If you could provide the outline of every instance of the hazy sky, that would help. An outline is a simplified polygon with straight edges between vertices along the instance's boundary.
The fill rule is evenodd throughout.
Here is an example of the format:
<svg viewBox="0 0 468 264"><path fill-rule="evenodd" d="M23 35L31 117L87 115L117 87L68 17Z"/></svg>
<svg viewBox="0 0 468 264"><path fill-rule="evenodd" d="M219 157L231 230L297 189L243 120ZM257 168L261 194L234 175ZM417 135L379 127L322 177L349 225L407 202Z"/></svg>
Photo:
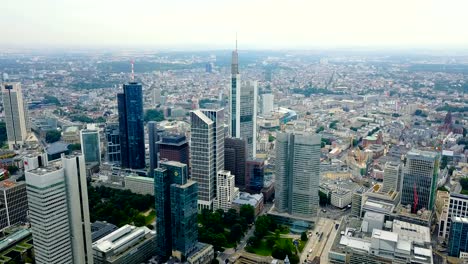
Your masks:
<svg viewBox="0 0 468 264"><path fill-rule="evenodd" d="M330 48L352 46L375 47L394 47L403 48L420 46L425 47L468 47L468 20L466 14L468 7L468 1L463 0L306 0L163 0L5 0L0 2L0 46L29 47L49 46L54 47L97 47L212 48L231 49L234 45L236 32L238 32L239 48Z"/></svg>

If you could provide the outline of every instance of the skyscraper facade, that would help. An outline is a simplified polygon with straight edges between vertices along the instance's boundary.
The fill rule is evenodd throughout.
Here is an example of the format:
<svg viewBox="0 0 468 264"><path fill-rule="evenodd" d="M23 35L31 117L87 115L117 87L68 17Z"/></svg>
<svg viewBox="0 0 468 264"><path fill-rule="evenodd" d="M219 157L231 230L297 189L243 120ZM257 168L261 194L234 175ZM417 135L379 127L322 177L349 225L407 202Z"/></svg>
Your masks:
<svg viewBox="0 0 468 264"><path fill-rule="evenodd" d="M118 134L120 133L118 124L114 123L107 123L106 126L105 132L106 136L106 158L107 162L114 163L120 163L121 157L120 135Z"/></svg>
<svg viewBox="0 0 468 264"><path fill-rule="evenodd" d="M88 203L85 162L82 155L62 157L62 168L51 166L38 168L26 172L26 178L29 209L37 263L78 263L93 264L92 244Z"/></svg>
<svg viewBox="0 0 468 264"><path fill-rule="evenodd" d="M11 225L13 225L26 222L28 208L26 188L26 185L24 181L18 182L14 182L9 180L0 181L0 207L5 207L5 216L0 222L0 230Z"/></svg>
<svg viewBox="0 0 468 264"><path fill-rule="evenodd" d="M246 188L245 177L246 168L247 152L247 145L245 140L238 138L232 138L226 137L225 142L224 169L231 172L235 177L235 185L243 189Z"/></svg>
<svg viewBox="0 0 468 264"><path fill-rule="evenodd" d="M388 192L392 190L395 191L399 191L401 176L400 178L401 172L400 162L394 162L390 161L385 164L384 169L383 189L381 190L384 192Z"/></svg>
<svg viewBox="0 0 468 264"><path fill-rule="evenodd" d="M157 142L159 141L159 136L157 126L157 122L153 121L151 121L147 123L149 147L149 157L150 169L149 173L150 177L153 177L154 173L154 169L158 167L159 157L159 153L158 146Z"/></svg>
<svg viewBox="0 0 468 264"><path fill-rule="evenodd" d="M227 212L231 207L233 201L239 197L239 189L235 187L235 177L228 171L222 170L217 172L217 196L215 200L214 207L215 210L221 209Z"/></svg>
<svg viewBox="0 0 468 264"><path fill-rule="evenodd" d="M451 222L450 233L448 243L448 255L453 257L460 258L460 253L462 252L466 253L468 250L468 218L457 217L453 217Z"/></svg>
<svg viewBox="0 0 468 264"><path fill-rule="evenodd" d="M80 131L80 137L82 152L84 156L85 162L88 163L95 162L100 163L101 161L100 140L99 131L95 130L84 129Z"/></svg>
<svg viewBox="0 0 468 264"><path fill-rule="evenodd" d="M119 124L121 152L121 166L126 168L137 169L145 168L145 155L144 132L144 117L142 91L142 85L136 82L132 82L123 85L123 93L119 93L117 96L118 102Z"/></svg>
<svg viewBox="0 0 468 264"><path fill-rule="evenodd" d="M230 108L230 133L232 137L241 138L247 141L248 148L248 158L255 158L256 154L256 123L258 90L256 81L250 81L241 83L239 69L237 48L232 54L230 100L229 104Z"/></svg>
<svg viewBox="0 0 468 264"><path fill-rule="evenodd" d="M197 183L188 179L188 170L187 165L179 162L169 161L161 163L159 168L155 169L155 202L157 218L156 222L157 238L157 253L165 259L172 255L176 255L179 259L183 259L195 250L198 236L197 213L198 188Z"/></svg>
<svg viewBox="0 0 468 264"><path fill-rule="evenodd" d="M435 201L435 194L437 186L437 179L439 171L439 155L434 152L424 151L413 149L407 153L406 159L406 163L403 170L403 176L401 190L401 204L405 206L409 204L411 206L413 214L414 213L423 208L431 210L433 209Z"/></svg>
<svg viewBox="0 0 468 264"><path fill-rule="evenodd" d="M320 136L307 133L291 132L282 132L277 134L276 143L276 164L275 199L275 207L278 212L283 213L288 213L295 216L304 217L311 217L316 216L319 203L318 193L320 180L320 166L321 140Z"/></svg>
<svg viewBox="0 0 468 264"><path fill-rule="evenodd" d="M263 94L262 97L262 114L265 115L269 115L273 111L274 105L274 95L272 94Z"/></svg>
<svg viewBox="0 0 468 264"><path fill-rule="evenodd" d="M246 163L246 170L245 185L247 189L248 192L253 193L260 193L264 185L264 175L265 163L263 159L256 159L254 160L248 160Z"/></svg>
<svg viewBox="0 0 468 264"><path fill-rule="evenodd" d="M190 112L191 122L191 139L190 143L191 169L192 179L198 183L198 209L206 208L211 210L213 207L213 202L216 196L216 182L217 172L224 169L224 109L210 110L204 110L201 109Z"/></svg>
<svg viewBox="0 0 468 264"><path fill-rule="evenodd" d="M164 135L158 143L159 150L160 156L160 160L177 161L185 164L189 167L189 143L184 135Z"/></svg>
<svg viewBox="0 0 468 264"><path fill-rule="evenodd" d="M7 134L8 144L11 149L14 145L20 145L24 143L27 137L28 128L27 105L23 101L23 96L21 87L21 83L5 83L2 88L2 97L3 105L5 113L5 119Z"/></svg>

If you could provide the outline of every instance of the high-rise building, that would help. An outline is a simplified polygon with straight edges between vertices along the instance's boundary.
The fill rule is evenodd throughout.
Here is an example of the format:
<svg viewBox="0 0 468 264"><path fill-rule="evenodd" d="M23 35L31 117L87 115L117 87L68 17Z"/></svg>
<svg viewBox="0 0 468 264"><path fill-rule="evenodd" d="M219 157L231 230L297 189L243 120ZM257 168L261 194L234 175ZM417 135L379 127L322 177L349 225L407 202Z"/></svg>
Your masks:
<svg viewBox="0 0 468 264"><path fill-rule="evenodd" d="M94 162L100 163L101 161L100 140L99 131L97 130L84 129L80 131L80 133L81 149L86 163L96 163Z"/></svg>
<svg viewBox="0 0 468 264"><path fill-rule="evenodd" d="M159 168L155 169L155 202L157 218L156 222L157 238L157 254L165 258L175 255L180 259L184 259L186 257L196 249L198 234L197 216L198 184L188 179L188 172L187 165L179 162L168 161L161 163Z"/></svg>
<svg viewBox="0 0 468 264"><path fill-rule="evenodd" d="M154 84L151 86L153 98L153 105L156 106L161 104L162 102L161 93L161 89L156 86L156 84Z"/></svg>
<svg viewBox="0 0 468 264"><path fill-rule="evenodd" d="M136 82L132 82L123 85L123 93L119 93L117 96L118 102L119 124L121 155L121 166L126 168L137 169L145 168L145 153L144 130L144 117L142 91L142 85Z"/></svg>
<svg viewBox="0 0 468 264"><path fill-rule="evenodd" d="M457 217L453 217L451 222L452 224L450 228L450 233L448 243L448 255L454 257L461 258L460 253L465 253L465 256L468 251L468 218Z"/></svg>
<svg viewBox="0 0 468 264"><path fill-rule="evenodd" d="M159 157L159 153L158 146L157 142L159 141L159 136L157 126L157 122L153 121L151 121L147 123L149 147L149 160L150 166L149 177L153 177L154 173L154 169L158 167Z"/></svg>
<svg viewBox="0 0 468 264"><path fill-rule="evenodd" d="M264 115L268 115L273 111L274 107L274 95L272 94L262 94L262 114Z"/></svg>
<svg viewBox="0 0 468 264"><path fill-rule="evenodd" d="M80 263L93 264L92 244L89 213L87 192L86 173L84 156L62 156L62 168L51 166L39 168L26 172L27 193L29 209L37 263Z"/></svg>
<svg viewBox="0 0 468 264"><path fill-rule="evenodd" d="M177 161L185 164L189 167L189 144L186 139L185 135L166 135L161 137L161 139L158 143L160 160Z"/></svg>
<svg viewBox="0 0 468 264"><path fill-rule="evenodd" d="M210 110L206 110L198 109L191 112L191 138L190 145L191 169L192 179L198 183L198 209L206 208L211 210L213 207L213 202L216 197L216 184L217 172L224 169L224 109Z"/></svg>
<svg viewBox="0 0 468 264"><path fill-rule="evenodd" d="M257 159L259 158L252 160L248 160L246 163L246 168L245 185L247 189L248 192L255 193L260 193L262 189L264 186L264 175L265 163L263 159Z"/></svg>
<svg viewBox="0 0 468 264"><path fill-rule="evenodd" d="M106 158L107 162L114 163L120 163L121 159L121 155L120 136L119 125L116 123L108 123L105 130L107 147L106 150Z"/></svg>
<svg viewBox="0 0 468 264"><path fill-rule="evenodd" d="M232 53L231 76L230 100L229 104L230 108L230 135L233 137L245 139L248 146L248 158L255 158L256 154L256 123L258 90L256 81L249 81L241 84L238 61L237 44L236 45L236 50Z"/></svg>
<svg viewBox="0 0 468 264"><path fill-rule="evenodd" d="M407 159L403 171L403 176L401 190L401 204L405 206L407 205L411 205L412 212L414 213L423 208L431 210L433 209L435 203L435 199L437 184L437 179L439 171L439 156L437 153L433 152L417 150L413 149L407 153Z"/></svg>
<svg viewBox="0 0 468 264"><path fill-rule="evenodd" d="M439 218L439 237L443 239L448 239L450 230L452 223L454 217L468 218L468 195L453 193L444 192L440 191L437 203L441 205L440 207L442 212Z"/></svg>
<svg viewBox="0 0 468 264"><path fill-rule="evenodd" d="M318 194L320 178L320 168L321 138L317 135L296 132L292 133L286 132L282 132L277 134L276 143L276 163L275 200L275 207L278 212L283 213L288 213L294 216L305 217L309 217L316 216L319 203L319 199Z"/></svg>
<svg viewBox="0 0 468 264"><path fill-rule="evenodd" d="M400 178L401 172L400 163L390 161L385 164L384 168L384 172L383 187L382 191L386 193L392 190L395 191L399 191L401 176Z"/></svg>
<svg viewBox="0 0 468 264"><path fill-rule="evenodd" d="M243 189L247 188L245 180L246 167L247 153L247 145L245 139L235 138L231 138L227 137L229 138L225 138L225 143L224 152L225 150L224 159L224 169L231 172L235 177L235 185Z"/></svg>
<svg viewBox="0 0 468 264"><path fill-rule="evenodd" d="M3 180L5 181L0 181L0 211L3 206L5 211L5 216L0 222L0 230L1 230L11 225L13 225L26 222L27 213L28 209L28 205L26 189L26 185L24 181L20 182L16 182L8 180Z"/></svg>
<svg viewBox="0 0 468 264"><path fill-rule="evenodd" d="M215 200L214 207L215 210L220 209L224 210L226 213L230 209L233 201L239 197L239 189L235 185L235 177L228 171L222 170L217 172L217 196Z"/></svg>
<svg viewBox="0 0 468 264"><path fill-rule="evenodd" d="M27 104L24 104L22 91L20 83L7 83L3 85L2 93L2 97L3 105L5 113L5 119L8 143L9 147L12 148L15 146L23 144L27 138L28 126L27 108Z"/></svg>

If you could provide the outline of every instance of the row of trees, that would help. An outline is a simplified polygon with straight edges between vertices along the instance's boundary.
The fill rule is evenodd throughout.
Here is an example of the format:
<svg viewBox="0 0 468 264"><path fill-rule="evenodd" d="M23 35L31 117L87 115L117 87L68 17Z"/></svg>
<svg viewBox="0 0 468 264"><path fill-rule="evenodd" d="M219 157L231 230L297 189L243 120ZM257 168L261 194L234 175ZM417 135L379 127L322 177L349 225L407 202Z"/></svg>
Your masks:
<svg viewBox="0 0 468 264"><path fill-rule="evenodd" d="M154 121L159 122L164 120L164 115L163 111L154 109L149 109L145 112L144 117L144 121L146 122L150 121Z"/></svg>
<svg viewBox="0 0 468 264"><path fill-rule="evenodd" d="M255 211L253 207L249 205L242 205L238 213L235 209L230 209L225 213L221 208L213 212L204 209L198 216L199 228L199 241L214 245L216 251L221 251L225 248L229 247L233 247L240 241L244 234L248 229L249 225L253 223L255 216Z"/></svg>
<svg viewBox="0 0 468 264"><path fill-rule="evenodd" d="M142 195L133 193L128 190L122 190L101 186L98 187L88 186L88 195L90 215L91 221L93 222L97 220L104 221L120 226L131 223L140 226L145 225L146 220L144 216L140 214L154 208L155 201L154 196L148 195Z"/></svg>

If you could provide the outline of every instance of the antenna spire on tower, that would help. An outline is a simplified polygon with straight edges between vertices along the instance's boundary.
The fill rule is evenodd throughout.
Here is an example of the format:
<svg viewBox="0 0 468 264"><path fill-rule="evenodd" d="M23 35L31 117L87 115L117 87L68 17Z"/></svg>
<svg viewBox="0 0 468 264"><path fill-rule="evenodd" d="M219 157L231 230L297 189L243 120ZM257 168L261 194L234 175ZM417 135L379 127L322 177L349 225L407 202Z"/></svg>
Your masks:
<svg viewBox="0 0 468 264"><path fill-rule="evenodd" d="M236 38L235 42L236 40L235 45L235 49L237 52L237 31L236 33Z"/></svg>
<svg viewBox="0 0 468 264"><path fill-rule="evenodd" d="M134 62L132 59L131 64L131 80L134 81Z"/></svg>

